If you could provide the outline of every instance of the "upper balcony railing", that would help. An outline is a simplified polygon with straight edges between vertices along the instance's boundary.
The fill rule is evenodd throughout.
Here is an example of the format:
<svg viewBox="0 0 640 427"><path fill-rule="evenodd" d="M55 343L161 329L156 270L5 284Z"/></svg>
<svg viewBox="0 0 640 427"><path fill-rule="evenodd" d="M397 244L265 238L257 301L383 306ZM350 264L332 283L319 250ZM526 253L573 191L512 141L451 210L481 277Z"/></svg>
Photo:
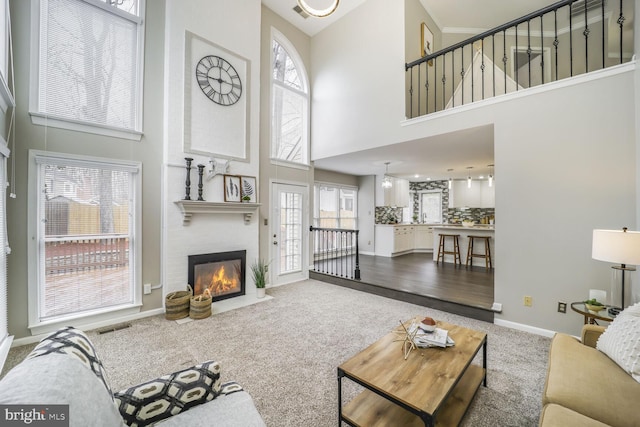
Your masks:
<svg viewBox="0 0 640 427"><path fill-rule="evenodd" d="M631 59L634 51L633 40L633 27L624 21L633 22L634 0L564 0L404 65L407 75L407 117L413 118L477 101L620 64Z"/></svg>

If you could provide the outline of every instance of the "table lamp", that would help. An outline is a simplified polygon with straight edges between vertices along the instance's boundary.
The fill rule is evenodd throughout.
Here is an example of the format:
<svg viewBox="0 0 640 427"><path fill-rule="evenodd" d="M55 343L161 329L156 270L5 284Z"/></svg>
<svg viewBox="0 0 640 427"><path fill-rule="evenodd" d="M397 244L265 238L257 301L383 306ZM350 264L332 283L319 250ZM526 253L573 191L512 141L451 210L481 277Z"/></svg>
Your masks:
<svg viewBox="0 0 640 427"><path fill-rule="evenodd" d="M631 284L631 275L625 272L636 271L635 267L630 267L626 265L640 265L640 232L627 231L626 226L621 230L593 230L592 251L592 258L598 260L615 263L619 263L620 265L612 266L611 299L610 305L614 306L609 311L611 315L616 315L626 306L625 299L625 285L630 298L627 299L627 303L631 302L632 287Z"/></svg>

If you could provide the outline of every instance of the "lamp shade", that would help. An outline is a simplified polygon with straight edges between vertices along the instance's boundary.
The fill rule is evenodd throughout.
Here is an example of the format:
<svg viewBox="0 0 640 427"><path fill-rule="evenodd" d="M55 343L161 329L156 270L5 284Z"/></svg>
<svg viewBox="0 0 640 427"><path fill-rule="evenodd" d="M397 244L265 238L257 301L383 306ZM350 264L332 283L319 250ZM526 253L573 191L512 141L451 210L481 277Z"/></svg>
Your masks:
<svg viewBox="0 0 640 427"><path fill-rule="evenodd" d="M598 260L615 263L629 265L640 265L640 232L617 230L597 230L593 230L592 251L592 258Z"/></svg>

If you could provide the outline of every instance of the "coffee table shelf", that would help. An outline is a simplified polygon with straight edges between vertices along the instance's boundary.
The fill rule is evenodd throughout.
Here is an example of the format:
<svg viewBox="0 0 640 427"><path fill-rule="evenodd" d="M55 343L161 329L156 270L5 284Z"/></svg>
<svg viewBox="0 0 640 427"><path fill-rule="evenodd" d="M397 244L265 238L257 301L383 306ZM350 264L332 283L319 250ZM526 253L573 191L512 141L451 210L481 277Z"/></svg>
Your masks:
<svg viewBox="0 0 640 427"><path fill-rule="evenodd" d="M445 426L458 425L481 384L486 387L487 373L487 337L486 333L439 321L438 327L448 330L455 343L455 347L443 348L430 348L413 350L405 360L402 340L398 341L399 334L391 332L340 365L337 370L338 382L339 425L343 422L353 426ZM345 405L342 405L342 379L348 379L366 389ZM482 352L482 367L471 362L480 351Z"/></svg>
<svg viewBox="0 0 640 427"><path fill-rule="evenodd" d="M423 427L424 423L418 416L410 412L369 390L365 390L342 408L342 418L353 426L390 427L400 426L413 427ZM485 378L485 371L481 366L471 365L467 370L437 415L436 426L450 426L459 425L470 403Z"/></svg>

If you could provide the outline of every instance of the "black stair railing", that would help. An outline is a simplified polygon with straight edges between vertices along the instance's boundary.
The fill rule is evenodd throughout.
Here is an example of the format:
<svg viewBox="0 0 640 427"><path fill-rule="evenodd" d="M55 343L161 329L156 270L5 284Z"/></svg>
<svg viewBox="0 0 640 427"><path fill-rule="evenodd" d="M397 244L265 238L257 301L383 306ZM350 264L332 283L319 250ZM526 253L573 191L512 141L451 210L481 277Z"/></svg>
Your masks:
<svg viewBox="0 0 640 427"><path fill-rule="evenodd" d="M310 231L312 236L313 252L313 271L320 273L344 278L360 280L359 251L359 244L358 242L359 230L330 228L318 228L311 226Z"/></svg>
<svg viewBox="0 0 640 427"><path fill-rule="evenodd" d="M633 15L633 0L563 0L441 50L406 64L405 69L408 74L408 96L407 117L413 118L476 101L566 78L619 64L631 59L633 51L633 27L625 24L627 17Z"/></svg>

